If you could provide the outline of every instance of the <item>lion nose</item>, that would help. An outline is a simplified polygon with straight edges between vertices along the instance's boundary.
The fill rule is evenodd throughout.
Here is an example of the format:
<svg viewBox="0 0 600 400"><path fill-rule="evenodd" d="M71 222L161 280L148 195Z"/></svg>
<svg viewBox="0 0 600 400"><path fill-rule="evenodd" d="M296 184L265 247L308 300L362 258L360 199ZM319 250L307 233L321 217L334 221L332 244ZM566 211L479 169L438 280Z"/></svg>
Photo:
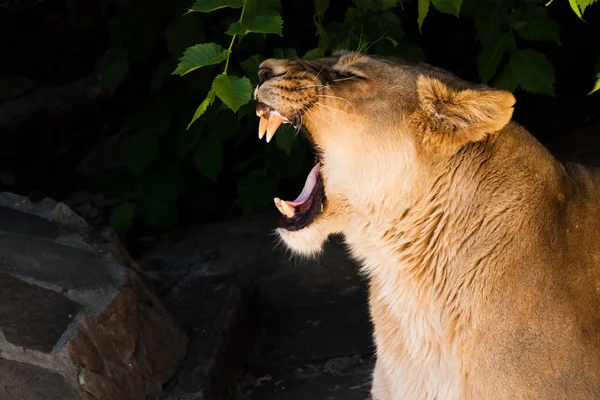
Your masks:
<svg viewBox="0 0 600 400"><path fill-rule="evenodd" d="M259 84L263 84L266 81L274 77L274 73L272 69L268 67L263 67L258 70Z"/></svg>
<svg viewBox="0 0 600 400"><path fill-rule="evenodd" d="M286 71L285 62L286 60L271 59L267 59L260 64L258 71L259 85L264 83L264 82L279 76L285 75Z"/></svg>

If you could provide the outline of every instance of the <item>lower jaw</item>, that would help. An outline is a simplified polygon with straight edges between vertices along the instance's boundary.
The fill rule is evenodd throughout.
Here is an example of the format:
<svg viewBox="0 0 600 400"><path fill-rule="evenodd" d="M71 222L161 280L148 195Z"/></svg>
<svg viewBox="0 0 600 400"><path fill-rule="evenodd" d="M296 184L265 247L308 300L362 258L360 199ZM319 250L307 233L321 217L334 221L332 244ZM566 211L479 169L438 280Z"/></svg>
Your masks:
<svg viewBox="0 0 600 400"><path fill-rule="evenodd" d="M290 231L296 231L310 226L322 211L325 204L326 199L323 182L320 174L318 180L313 190L309 199L295 210L295 213L291 218L283 215L279 218L278 227Z"/></svg>
<svg viewBox="0 0 600 400"><path fill-rule="evenodd" d="M278 198L274 198L275 205L282 214L278 224L280 228L290 231L296 231L304 228L310 225L323 210L325 200L325 194L323 180L320 172L321 164L319 161L313 168L308 176L301 194L293 201L286 201ZM256 112L260 119L259 128L259 139L261 139L266 135L267 144L273 138L282 123L294 123L291 119L281 114L264 103L258 103L256 107ZM310 137L305 128L300 127L306 137ZM310 189L310 194L306 193Z"/></svg>

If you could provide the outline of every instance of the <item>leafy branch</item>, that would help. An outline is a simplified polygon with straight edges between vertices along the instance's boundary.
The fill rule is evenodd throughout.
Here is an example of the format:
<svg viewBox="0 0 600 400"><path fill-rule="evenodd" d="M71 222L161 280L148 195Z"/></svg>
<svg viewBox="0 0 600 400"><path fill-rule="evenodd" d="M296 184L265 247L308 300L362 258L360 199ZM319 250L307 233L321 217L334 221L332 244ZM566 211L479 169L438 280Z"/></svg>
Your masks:
<svg viewBox="0 0 600 400"><path fill-rule="evenodd" d="M241 8L240 18L230 25L226 33L232 37L227 50L215 43L210 42L196 45L186 49L176 69L172 74L184 75L205 66L219 64L224 61L225 65L222 73L214 78L210 90L204 100L200 103L187 127L188 129L212 104L216 96L230 109L234 112L251 100L252 84L248 77L239 77L227 74L236 38L245 36L250 33L271 34L282 35L283 21L279 15L260 15L248 22L243 22L248 6L248 0L197 0L187 13L196 12L207 13L224 8Z"/></svg>
<svg viewBox="0 0 600 400"><path fill-rule="evenodd" d="M276 192L295 179L310 157L305 143L295 140L295 132L287 125L281 127L275 138L276 146L262 146L250 139L257 123L250 116L253 85L257 83L257 69L265 57L315 59L340 49L351 49L418 62L425 61L425 53L417 44L419 31L441 29L433 23L433 13L442 13L471 21L477 35L475 65L480 81L509 91L522 90L543 95L554 95L555 68L546 56L561 46L563 16L550 17L546 0L415 0L414 15L408 15L401 0L313 0L314 9L311 17L287 27L286 48L273 48L270 38L283 33L280 0L189 0L192 4L183 16L178 2L159 2L161 7L146 6L142 13L124 12L111 17L110 34L112 46L102 78L105 88L116 93L121 86L146 83L145 102L127 104L133 117L124 131L127 142L123 147L124 167L120 176L109 182L111 192L119 192L120 205L114 208L110 223L124 234L139 222L156 229L173 226L182 207L193 204L194 214L228 216L232 209L252 212L269 205ZM581 21L595 0L566 0ZM168 53L156 67L151 82L144 82L149 61L156 59L166 41ZM283 7L294 16L294 10L306 10L307 2L283 2ZM224 175L236 182L235 195L220 189ZM594 70L592 94L600 91L600 59ZM163 20L168 24L162 38L150 20ZM260 146L252 152L242 151L247 146ZM169 75L185 76L185 80L169 79ZM572 37L562 50L570 50ZM313 30L307 34L306 28L312 22ZM471 60L465 58L464 65L470 67ZM565 18L576 21L570 12Z"/></svg>
<svg viewBox="0 0 600 400"><path fill-rule="evenodd" d="M583 20L583 15L587 7L596 2L598 0L569 0L569 3L572 9L578 17L582 20Z"/></svg>
<svg viewBox="0 0 600 400"><path fill-rule="evenodd" d="M238 35L236 32L232 37L230 44L227 50L227 56L225 65L223 73L225 75L227 75L228 65L229 67L229 62L235 40ZM242 25L242 22L246 7L247 1L248 0L243 0L243 5L241 13L238 22L239 25Z"/></svg>

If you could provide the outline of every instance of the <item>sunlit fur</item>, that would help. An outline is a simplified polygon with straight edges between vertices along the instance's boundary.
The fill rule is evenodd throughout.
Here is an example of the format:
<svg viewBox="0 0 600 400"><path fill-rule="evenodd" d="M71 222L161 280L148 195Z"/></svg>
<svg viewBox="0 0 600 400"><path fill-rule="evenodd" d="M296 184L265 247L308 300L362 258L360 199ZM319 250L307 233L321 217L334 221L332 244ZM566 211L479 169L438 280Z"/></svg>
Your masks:
<svg viewBox="0 0 600 400"><path fill-rule="evenodd" d="M391 59L345 53L316 61L290 60L267 60L262 65L272 69L274 77L257 87L256 98L301 124L320 155L326 198L323 212L308 227L294 232L279 230L280 236L291 250L304 255L318 254L330 233L342 233L352 254L361 264L370 281L370 304L377 354L372 393L373 400L534 399L600 399L600 174L576 165L562 166L522 126L510 121L515 100L511 93L465 82L445 71L425 65L410 65Z"/></svg>

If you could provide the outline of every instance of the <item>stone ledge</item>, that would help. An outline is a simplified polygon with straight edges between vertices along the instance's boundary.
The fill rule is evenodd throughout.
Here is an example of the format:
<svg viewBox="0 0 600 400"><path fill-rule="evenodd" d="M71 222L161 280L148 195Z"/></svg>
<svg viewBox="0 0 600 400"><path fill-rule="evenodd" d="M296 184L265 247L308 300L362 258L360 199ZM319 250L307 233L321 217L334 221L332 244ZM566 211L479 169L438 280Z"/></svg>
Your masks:
<svg viewBox="0 0 600 400"><path fill-rule="evenodd" d="M171 378L186 354L187 338L179 325L146 285L140 271L110 230L97 234L65 205L47 199L36 204L16 195L1 193L0 201L0 229L0 398L14 399L117 400L142 400L158 395L163 384ZM46 385L49 389L48 393L43 392Z"/></svg>
<svg viewBox="0 0 600 400"><path fill-rule="evenodd" d="M208 277L192 275L176 286L166 300L166 305L172 309L182 324L190 339L190 346L187 357L179 374L171 383L163 400L216 400L227 399L236 400L240 398L240 389L237 384L243 365L248 362L264 327L264 313L259 295L255 286L249 281L240 282L231 276ZM197 308L201 303L202 309Z"/></svg>

